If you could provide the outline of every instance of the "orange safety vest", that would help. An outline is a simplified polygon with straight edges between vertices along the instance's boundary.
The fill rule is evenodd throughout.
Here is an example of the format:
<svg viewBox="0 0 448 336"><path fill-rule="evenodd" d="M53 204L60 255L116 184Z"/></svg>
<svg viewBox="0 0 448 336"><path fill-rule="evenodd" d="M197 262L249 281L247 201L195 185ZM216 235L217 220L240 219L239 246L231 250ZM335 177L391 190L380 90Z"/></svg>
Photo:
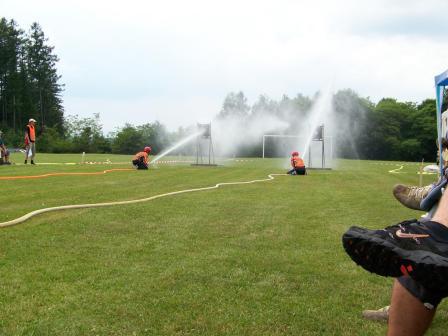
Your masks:
<svg viewBox="0 0 448 336"><path fill-rule="evenodd" d="M304 161L299 156L295 156L291 158L291 164L293 168L305 167Z"/></svg>
<svg viewBox="0 0 448 336"><path fill-rule="evenodd" d="M27 126L29 130L29 135L30 139L28 139L32 142L35 142L35 127L31 125L27 125Z"/></svg>
<svg viewBox="0 0 448 336"><path fill-rule="evenodd" d="M134 160L139 160L142 156L144 159L144 163L147 164L148 164L148 154L145 152L140 152L136 154L135 155L133 159Z"/></svg>

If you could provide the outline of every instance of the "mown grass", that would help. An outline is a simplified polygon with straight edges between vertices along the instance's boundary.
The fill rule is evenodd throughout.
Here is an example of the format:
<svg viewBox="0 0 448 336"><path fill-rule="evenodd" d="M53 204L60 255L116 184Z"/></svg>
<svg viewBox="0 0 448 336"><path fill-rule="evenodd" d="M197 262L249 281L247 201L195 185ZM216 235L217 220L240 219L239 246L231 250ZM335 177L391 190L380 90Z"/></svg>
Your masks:
<svg viewBox="0 0 448 336"><path fill-rule="evenodd" d="M388 305L392 280L367 273L353 263L345 254L341 245L341 234L352 224L376 228L421 215L399 205L392 197L391 188L396 183L417 184L418 164L407 163L399 174L388 173L397 163L341 160L333 171L311 171L307 177L280 176L272 181L179 195L132 205L49 213L32 219L23 224L0 230L0 334L9 335L384 335L386 328L384 324L366 321L361 318L361 310ZM30 180L0 181L0 223L39 208L59 205L137 199L170 191L214 185L219 182L242 181L264 178L269 173L282 173L284 161L269 159L250 159L246 162L224 161L216 168L192 167L187 164L160 165L148 171L115 172L97 176L64 176ZM100 171L110 168L125 168L127 164L111 165L49 165L0 167L0 176L39 174L51 172ZM445 335L447 326L447 306L443 302L429 335ZM37 162L78 162L81 156L40 154ZM93 161L127 162L129 157L99 155L88 157ZM432 182L435 176L424 176L424 183ZM21 155L12 158L21 163Z"/></svg>

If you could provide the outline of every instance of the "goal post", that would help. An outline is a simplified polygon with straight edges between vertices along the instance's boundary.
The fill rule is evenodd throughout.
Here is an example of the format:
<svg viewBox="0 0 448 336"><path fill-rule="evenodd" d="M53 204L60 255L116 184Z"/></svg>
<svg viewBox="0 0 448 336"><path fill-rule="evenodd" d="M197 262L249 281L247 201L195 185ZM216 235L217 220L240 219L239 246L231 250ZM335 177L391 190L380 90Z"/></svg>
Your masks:
<svg viewBox="0 0 448 336"><path fill-rule="evenodd" d="M264 160L265 156L265 144L266 138L291 138L302 139L305 137L290 135L281 135L269 134L265 134L267 135L263 135L262 150L262 157Z"/></svg>
<svg viewBox="0 0 448 336"><path fill-rule="evenodd" d="M265 134L262 138L262 159L266 158L267 146L267 139L290 139L296 143L290 145L290 151L297 150L301 151L304 160L309 168L327 168L331 165L331 161L333 158L333 140L331 136L325 136L319 139L312 139L306 148L304 148L307 139L303 136L291 135L269 134ZM300 144L304 144L301 147Z"/></svg>

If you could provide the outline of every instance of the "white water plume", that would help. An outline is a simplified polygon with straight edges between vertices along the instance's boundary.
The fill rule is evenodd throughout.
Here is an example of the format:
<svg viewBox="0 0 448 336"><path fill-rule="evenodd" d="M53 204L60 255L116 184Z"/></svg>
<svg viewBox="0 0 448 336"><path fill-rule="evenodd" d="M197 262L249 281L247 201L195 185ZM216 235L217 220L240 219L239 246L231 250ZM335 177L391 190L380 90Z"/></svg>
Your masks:
<svg viewBox="0 0 448 336"><path fill-rule="evenodd" d="M159 160L173 151L184 145L189 142L193 140L197 137L203 133L203 130L196 132L181 140L160 154L155 157L150 163L150 164L154 164L155 163Z"/></svg>
<svg viewBox="0 0 448 336"><path fill-rule="evenodd" d="M306 157L310 148L313 137L317 129L320 125L324 125L328 122L328 118L331 114L332 108L331 104L333 95L330 90L326 90L320 92L310 112L309 111L308 119L303 122L303 124L305 127L305 131L302 133L303 137L297 147L300 148L303 157ZM305 140L303 143L303 138Z"/></svg>
<svg viewBox="0 0 448 336"><path fill-rule="evenodd" d="M321 163L327 167L333 166L332 158L341 153L343 158L345 152L356 152L356 140L362 129L363 116L365 112L364 103L355 93L349 90L342 90L333 95L329 87L314 95L313 99L301 95L291 98L284 96L280 102L275 102L267 98L266 107L256 103L250 112L246 109L230 109L213 120L211 124L212 146L212 153L216 156L260 156L265 148L266 157L288 157L292 151L299 151L307 166L321 167ZM182 131L181 140L167 150L156 156L152 163L156 163L159 159L172 152L184 155L193 155L198 148L192 141L202 133L192 126ZM324 125L323 141L312 141L320 125ZM265 134L280 135L276 138L266 138L265 147L261 145ZM289 160L284 160L285 167L289 164Z"/></svg>

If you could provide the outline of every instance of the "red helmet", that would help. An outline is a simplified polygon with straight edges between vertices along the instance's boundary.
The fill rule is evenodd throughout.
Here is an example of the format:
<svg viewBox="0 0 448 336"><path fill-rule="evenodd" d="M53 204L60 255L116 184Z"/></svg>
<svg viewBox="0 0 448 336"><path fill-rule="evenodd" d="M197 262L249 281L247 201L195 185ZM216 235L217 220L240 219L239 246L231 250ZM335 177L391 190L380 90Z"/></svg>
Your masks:
<svg viewBox="0 0 448 336"><path fill-rule="evenodd" d="M148 155L151 151L152 150L151 147L147 146L144 148L144 152L148 153Z"/></svg>
<svg viewBox="0 0 448 336"><path fill-rule="evenodd" d="M298 151L294 151L294 153L293 151L291 155L294 156L299 156L299 152Z"/></svg>

